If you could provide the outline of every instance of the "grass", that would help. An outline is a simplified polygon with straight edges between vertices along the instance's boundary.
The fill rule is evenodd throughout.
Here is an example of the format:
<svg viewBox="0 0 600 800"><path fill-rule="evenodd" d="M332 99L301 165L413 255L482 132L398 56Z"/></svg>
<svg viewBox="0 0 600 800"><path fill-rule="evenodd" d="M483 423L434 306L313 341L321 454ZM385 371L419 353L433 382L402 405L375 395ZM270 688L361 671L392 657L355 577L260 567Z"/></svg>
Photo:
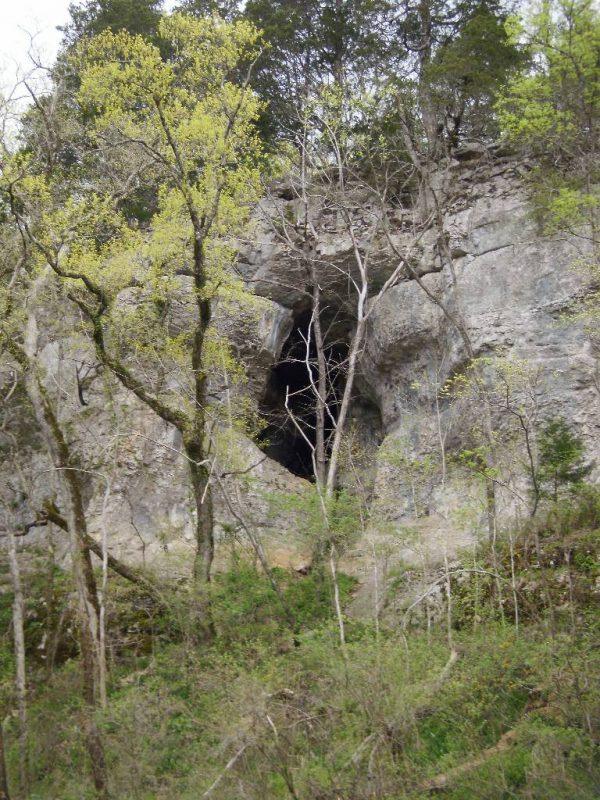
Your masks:
<svg viewBox="0 0 600 800"><path fill-rule="evenodd" d="M534 592L517 631L509 611L501 618L491 583L475 615L468 581L455 585L454 661L441 625L429 634L416 628L407 636L391 624L376 631L369 622L348 620L348 643L342 651L331 611L331 587L325 578L277 573L283 594L296 620L296 644L274 590L252 566L241 562L215 580L213 605L219 636L211 647L194 647L185 625L185 602L175 595L171 605L150 605L130 587L114 583L110 610L111 684L107 710L97 715L107 754L112 796L124 800L197 800L217 781L209 796L218 800L423 800L431 795L432 781L448 778L443 796L452 800L593 800L599 793L598 722L600 715L600 663L598 618L593 604L597 567L598 498L585 497L584 509L556 512L514 534L519 597L529 597L528 586L546 573L550 593ZM50 676L30 652L30 727L31 798L50 800L85 800L93 797L81 728L78 663L66 646ZM10 775L17 775L16 724L12 716L5 725ZM565 606L565 562L555 556L569 549L572 590ZM353 580L342 575L342 593L346 602L353 589ZM10 659L3 659L4 687L10 684ZM508 552L501 549L501 568L509 572ZM0 613L3 627L10 623L4 600ZM548 598L559 610L552 618L544 604ZM542 544L542 564L532 541L536 535ZM40 615L35 613L27 624L39 629Z"/></svg>

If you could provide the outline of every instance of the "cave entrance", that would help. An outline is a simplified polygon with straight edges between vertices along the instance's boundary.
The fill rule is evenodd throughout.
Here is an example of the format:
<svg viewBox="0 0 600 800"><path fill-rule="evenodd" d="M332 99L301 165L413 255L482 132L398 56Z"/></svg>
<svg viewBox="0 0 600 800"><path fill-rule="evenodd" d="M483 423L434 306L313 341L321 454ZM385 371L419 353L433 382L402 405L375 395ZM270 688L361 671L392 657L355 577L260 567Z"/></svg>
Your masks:
<svg viewBox="0 0 600 800"><path fill-rule="evenodd" d="M311 371L315 383L317 379L316 349L311 326L311 310L304 310L297 314L293 328L283 347L280 359L271 369L263 399L260 405L260 412L267 424L259 438L259 446L271 458L277 461L294 474L310 480L314 480L311 445L315 445L316 431L315 395L311 387ZM327 416L325 433L326 441L330 439L338 412L338 403L343 387L343 367L348 354L348 324L335 319L323 318L322 323L329 376L329 412ZM286 395L290 411L298 425L294 423L286 409ZM300 425L303 435L298 429Z"/></svg>

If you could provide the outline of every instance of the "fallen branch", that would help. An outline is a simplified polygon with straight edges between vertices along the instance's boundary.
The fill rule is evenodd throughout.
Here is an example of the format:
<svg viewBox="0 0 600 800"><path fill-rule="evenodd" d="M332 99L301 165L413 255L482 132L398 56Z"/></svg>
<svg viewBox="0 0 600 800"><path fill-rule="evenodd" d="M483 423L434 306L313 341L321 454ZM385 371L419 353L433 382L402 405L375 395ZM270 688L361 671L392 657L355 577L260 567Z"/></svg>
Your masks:
<svg viewBox="0 0 600 800"><path fill-rule="evenodd" d="M444 791L449 788L454 780L464 774L475 769L483 764L492 757L497 754L506 751L517 737L517 729L511 729L501 736L497 743L471 759L421 784L420 790L432 793Z"/></svg>
<svg viewBox="0 0 600 800"><path fill-rule="evenodd" d="M518 728L512 728L501 736L497 743L459 765L424 782L419 786L419 790L431 793L443 792L450 788L451 784L462 775L475 769L487 762L492 757L507 750L516 741L518 734ZM547 710L547 705L545 707L534 709L537 713L541 713ZM519 721L522 722L523 718Z"/></svg>
<svg viewBox="0 0 600 800"><path fill-rule="evenodd" d="M453 648L447 661L440 674L432 685L432 689L435 691L439 690L448 678L454 665L457 661L459 657L459 653L458 650Z"/></svg>
<svg viewBox="0 0 600 800"><path fill-rule="evenodd" d="M152 581L111 554L107 554L108 567L117 574L129 581L146 589L155 597L161 599L157 588ZM52 523L62 530L68 533L68 525L66 520L52 503L46 503L44 510L37 515L35 521L24 526L22 535L26 535L32 528L45 526ZM86 533L82 538L86 547L98 557L103 558L102 545Z"/></svg>
<svg viewBox="0 0 600 800"><path fill-rule="evenodd" d="M434 713L435 709L434 700L437 693L441 690L453 671L454 666L460 657L460 652L456 649L452 649L449 657L446 663L437 677L427 685L427 697L414 709L414 716L416 720L421 720Z"/></svg>
<svg viewBox="0 0 600 800"><path fill-rule="evenodd" d="M247 745L245 743L227 763L225 767L208 789L201 795L201 798L209 797L210 795L219 784L229 769L231 769L242 755L246 749Z"/></svg>

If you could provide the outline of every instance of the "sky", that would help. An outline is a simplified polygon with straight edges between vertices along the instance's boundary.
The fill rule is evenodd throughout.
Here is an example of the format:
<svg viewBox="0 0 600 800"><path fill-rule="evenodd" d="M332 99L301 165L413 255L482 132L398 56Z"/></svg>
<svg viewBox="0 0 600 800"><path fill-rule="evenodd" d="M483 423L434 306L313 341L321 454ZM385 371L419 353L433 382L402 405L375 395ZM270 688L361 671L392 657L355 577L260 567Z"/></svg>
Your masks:
<svg viewBox="0 0 600 800"><path fill-rule="evenodd" d="M1 88L4 92L15 83L17 74L29 69L27 54L30 42L28 33L35 35L34 45L46 64L51 63L56 55L62 36L60 32L56 30L56 26L63 24L68 20L68 8L70 0L0 0L0 52Z"/></svg>
<svg viewBox="0 0 600 800"><path fill-rule="evenodd" d="M0 0L0 92L6 94L15 85L17 78L30 70L31 66L27 55L30 45L30 34L34 35L34 46L45 65L51 64L56 56L62 35L56 28L69 20L68 7L72 0ZM173 0L166 0L163 5L166 10L174 6Z"/></svg>

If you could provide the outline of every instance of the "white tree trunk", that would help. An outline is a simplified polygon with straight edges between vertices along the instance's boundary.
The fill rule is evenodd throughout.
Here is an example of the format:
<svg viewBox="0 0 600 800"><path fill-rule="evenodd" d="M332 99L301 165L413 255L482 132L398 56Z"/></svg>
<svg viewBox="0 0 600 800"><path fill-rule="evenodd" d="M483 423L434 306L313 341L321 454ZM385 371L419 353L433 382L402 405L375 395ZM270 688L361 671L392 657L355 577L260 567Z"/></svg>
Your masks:
<svg viewBox="0 0 600 800"><path fill-rule="evenodd" d="M5 514L6 528L8 539L8 553L13 596L12 616L15 663L16 668L15 683L19 724L19 774L21 791L25 797L28 791L28 772L27 765L28 761L27 750L28 743L27 710L26 663L25 650L24 619L24 597L15 534Z"/></svg>

